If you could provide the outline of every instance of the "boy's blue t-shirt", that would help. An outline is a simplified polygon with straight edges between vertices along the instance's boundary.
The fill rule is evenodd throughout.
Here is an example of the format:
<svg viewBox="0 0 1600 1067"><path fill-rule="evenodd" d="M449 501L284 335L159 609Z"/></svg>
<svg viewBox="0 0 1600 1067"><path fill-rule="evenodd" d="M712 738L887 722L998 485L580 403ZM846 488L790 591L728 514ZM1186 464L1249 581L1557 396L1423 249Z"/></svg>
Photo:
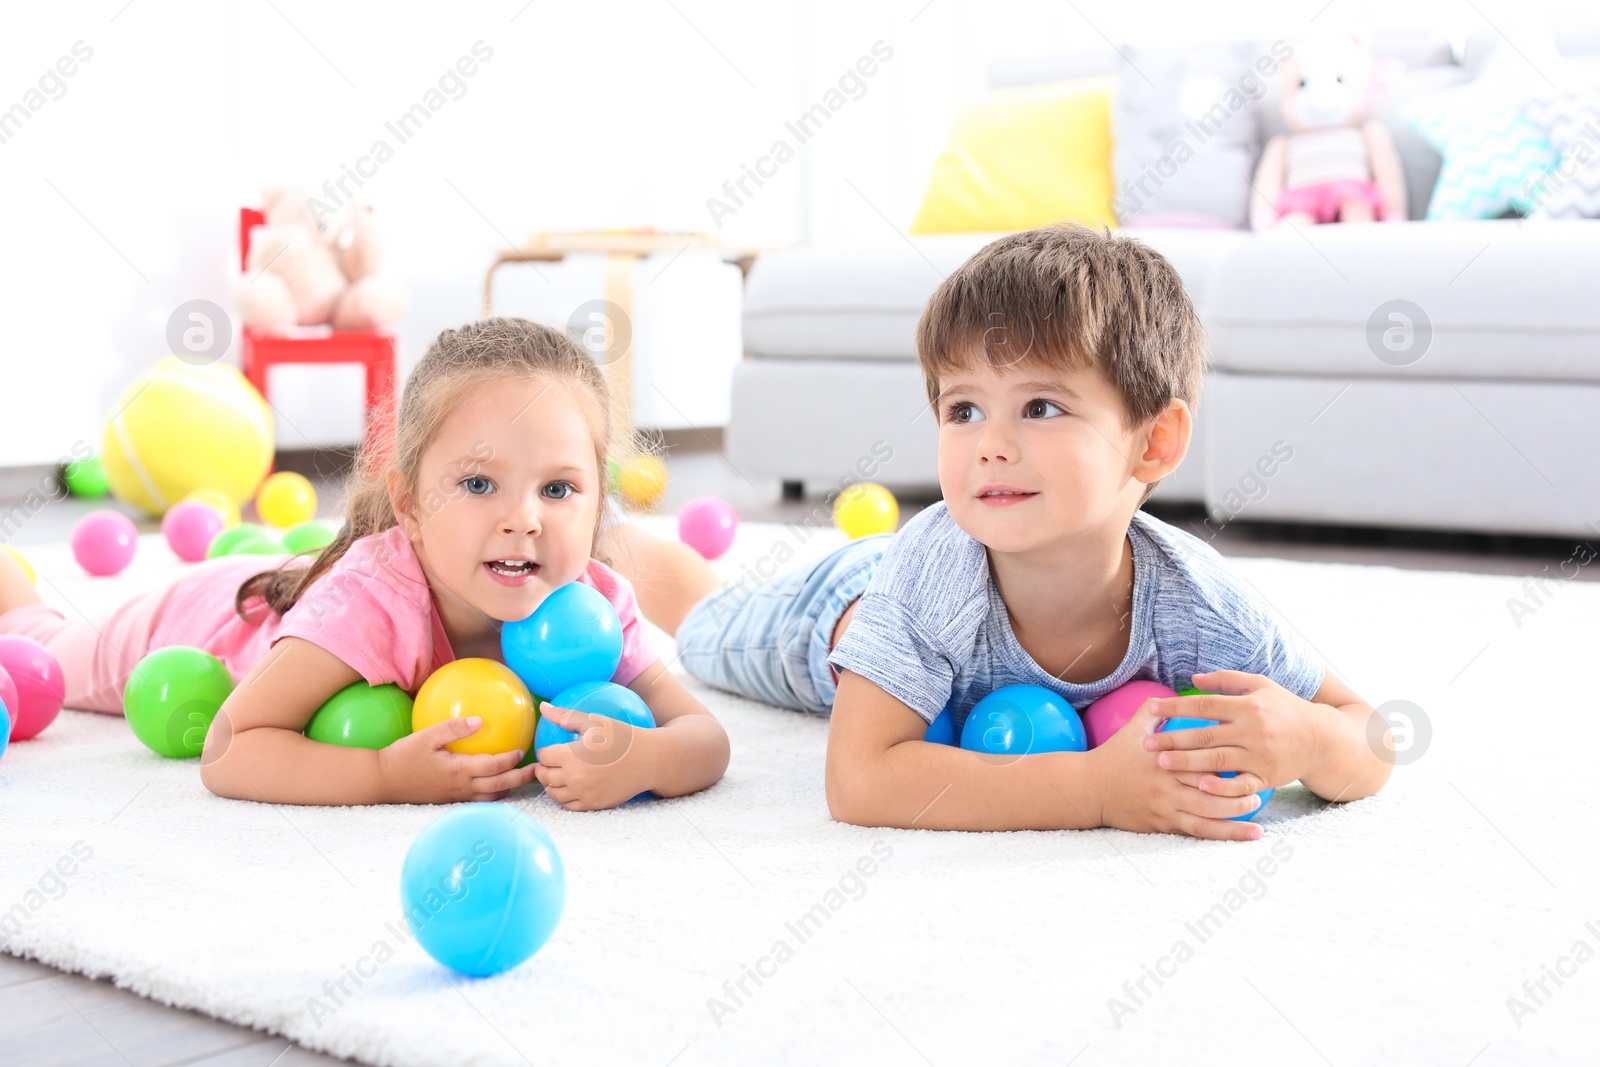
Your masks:
<svg viewBox="0 0 1600 1067"><path fill-rule="evenodd" d="M986 548L956 524L943 501L921 511L894 536L829 664L865 677L931 722L947 704L953 708L957 731L977 700L1005 685L1028 683L1052 688L1079 709L1129 681L1147 679L1178 689L1190 686L1192 675L1213 670L1233 670L1263 675L1303 698L1310 700L1321 686L1325 668L1301 639L1281 627L1262 602L1207 543L1139 510L1128 528L1134 559L1131 635L1123 661L1110 676L1092 683L1072 684L1048 674L1022 647L1011 629L1007 608L991 576Z"/></svg>

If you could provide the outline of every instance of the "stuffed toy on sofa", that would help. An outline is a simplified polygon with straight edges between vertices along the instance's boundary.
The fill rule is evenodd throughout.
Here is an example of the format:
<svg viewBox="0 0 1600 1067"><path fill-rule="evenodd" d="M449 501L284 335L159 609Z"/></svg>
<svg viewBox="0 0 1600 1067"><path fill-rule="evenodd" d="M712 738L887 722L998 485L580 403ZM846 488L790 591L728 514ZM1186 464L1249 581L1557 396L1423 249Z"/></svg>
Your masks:
<svg viewBox="0 0 1600 1067"><path fill-rule="evenodd" d="M408 301L401 286L377 273L384 252L383 238L367 207L349 203L332 215L319 219L311 212L305 190L270 188L263 193L262 208L266 223L253 231L245 273L235 282L235 297L244 325L270 329L330 324L337 329L366 329L384 326L402 317Z"/></svg>
<svg viewBox="0 0 1600 1067"><path fill-rule="evenodd" d="M1257 166L1250 220L1253 230L1269 230L1286 218L1302 224L1407 219L1406 187L1400 158L1387 127L1368 118L1374 102L1374 64L1365 46L1354 37L1332 34L1302 41L1282 67L1282 114L1291 132L1270 139Z"/></svg>

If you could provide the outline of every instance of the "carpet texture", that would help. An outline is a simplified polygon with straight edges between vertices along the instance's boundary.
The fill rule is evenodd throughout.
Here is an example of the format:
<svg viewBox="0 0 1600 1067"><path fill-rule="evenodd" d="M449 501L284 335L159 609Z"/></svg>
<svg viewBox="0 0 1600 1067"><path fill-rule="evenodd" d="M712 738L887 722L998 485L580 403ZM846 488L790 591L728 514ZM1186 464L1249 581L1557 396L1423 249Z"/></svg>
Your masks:
<svg viewBox="0 0 1600 1067"><path fill-rule="evenodd" d="M569 813L531 788L512 799L551 831L567 866L568 907L551 941L528 963L492 979L468 980L438 967L405 932L397 878L408 843L443 807L284 808L217 798L200 785L197 762L166 761L139 745L120 718L69 711L38 739L13 744L0 765L0 932L5 950L343 1056L383 1065L610 1063L1128 1063L1427 1064L1592 1063L1600 1044L1600 898L1596 891L1594 758L1600 700L1583 678L1600 646L1600 585L1553 579L1534 598L1518 579L1268 560L1229 561L1367 701L1409 700L1424 710L1432 735L1376 798L1330 807L1297 786L1281 789L1264 816L1261 842L1232 844L1112 831L975 834L863 829L830 821L823 796L826 721L691 686L728 727L734 756L725 780L699 795L598 813ZM29 549L47 602L93 614L182 570L158 538L145 537L133 568L113 580L84 578L62 545ZM765 557L803 562L837 543L835 534L749 523L719 568L732 581Z"/></svg>

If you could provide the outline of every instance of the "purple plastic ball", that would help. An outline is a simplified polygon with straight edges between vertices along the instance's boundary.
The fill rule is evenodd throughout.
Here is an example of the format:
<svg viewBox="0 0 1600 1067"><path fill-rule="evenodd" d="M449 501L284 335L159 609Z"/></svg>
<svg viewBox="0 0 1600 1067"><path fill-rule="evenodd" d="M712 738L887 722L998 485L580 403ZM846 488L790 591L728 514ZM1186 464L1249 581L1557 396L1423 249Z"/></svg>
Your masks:
<svg viewBox="0 0 1600 1067"><path fill-rule="evenodd" d="M692 499L683 506L678 517L680 539L708 559L716 559L726 552L733 542L739 522L737 514L729 504L717 497L703 496Z"/></svg>
<svg viewBox="0 0 1600 1067"><path fill-rule="evenodd" d="M110 576L120 573L133 559L137 543L137 531L131 520L119 512L108 510L97 510L84 515L76 524L71 535L71 547L75 558L88 573L95 576Z"/></svg>
<svg viewBox="0 0 1600 1067"><path fill-rule="evenodd" d="M224 527L224 519L214 508L198 501L184 501L168 510L162 522L162 531L170 548L181 559L188 562L198 562L206 559L210 543Z"/></svg>

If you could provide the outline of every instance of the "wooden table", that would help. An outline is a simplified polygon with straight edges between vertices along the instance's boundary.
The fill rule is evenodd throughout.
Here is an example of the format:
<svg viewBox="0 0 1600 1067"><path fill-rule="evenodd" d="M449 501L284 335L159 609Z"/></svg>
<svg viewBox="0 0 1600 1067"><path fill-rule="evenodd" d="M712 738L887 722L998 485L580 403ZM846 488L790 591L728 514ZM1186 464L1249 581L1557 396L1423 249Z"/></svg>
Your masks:
<svg viewBox="0 0 1600 1067"><path fill-rule="evenodd" d="M631 323L633 275L639 259L654 254L713 250L738 267L745 278L761 249L726 248L712 235L700 233L665 233L653 231L536 232L525 248L502 251L486 273L483 297L483 316L492 315L493 279L499 268L509 263L560 262L572 254L603 254L606 258L606 297ZM631 341L616 357L604 365L611 401L613 424L624 436L631 432ZM614 323L608 315L606 325L608 349L614 341Z"/></svg>

